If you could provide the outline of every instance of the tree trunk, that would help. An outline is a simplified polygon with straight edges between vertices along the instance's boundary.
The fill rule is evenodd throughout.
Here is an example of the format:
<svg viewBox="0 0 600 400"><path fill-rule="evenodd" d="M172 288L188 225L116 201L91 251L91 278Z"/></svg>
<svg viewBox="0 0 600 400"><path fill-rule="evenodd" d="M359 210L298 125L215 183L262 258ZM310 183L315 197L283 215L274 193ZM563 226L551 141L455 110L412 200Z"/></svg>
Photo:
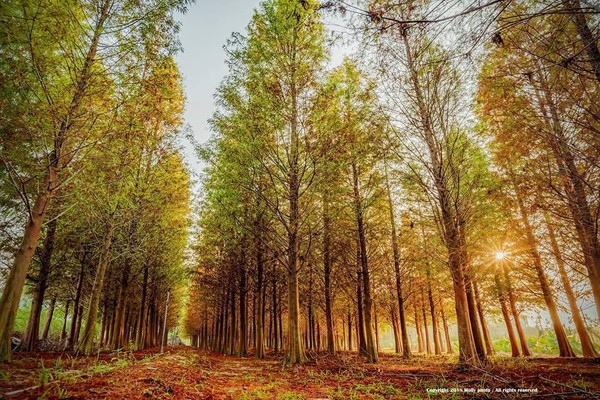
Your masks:
<svg viewBox="0 0 600 400"><path fill-rule="evenodd" d="M62 343L66 340L67 336L66 328L67 324L69 310L71 301L67 300L65 305L65 309L63 323L60 339Z"/></svg>
<svg viewBox="0 0 600 400"><path fill-rule="evenodd" d="M248 308L246 295L247 287L246 267L245 264L246 260L245 253L242 251L239 269L239 327L238 348L237 355L244 358L247 354L248 321Z"/></svg>
<svg viewBox="0 0 600 400"><path fill-rule="evenodd" d="M440 305L440 306L443 325L444 327L444 331L446 343L447 351L449 354L453 354L454 352L451 339L450 337L448 324L446 318L443 304Z"/></svg>
<svg viewBox="0 0 600 400"><path fill-rule="evenodd" d="M487 323L486 322L482 304L477 284L473 281L473 288L476 302L477 306L477 312L482 329L487 354L492 356L495 352L491 339Z"/></svg>
<svg viewBox="0 0 600 400"><path fill-rule="evenodd" d="M264 334L265 312L264 298L265 292L263 278L264 280L264 262L263 258L264 248L261 235L261 232L263 225L260 220L258 224L258 230L256 234L256 240L255 244L256 252L257 279L256 294L256 299L257 303L254 311L255 327L255 357L260 359L264 358Z"/></svg>
<svg viewBox="0 0 600 400"><path fill-rule="evenodd" d="M52 267L51 262L54 245L54 241L58 219L54 218L47 224L47 232L43 247L42 254L40 258L40 269L34 290L33 298L32 302L30 315L27 327L25 331L21 347L23 351L35 351L37 348L37 343L39 339L39 328L41 315L48 278Z"/></svg>
<svg viewBox="0 0 600 400"><path fill-rule="evenodd" d="M113 350L122 348L124 344L125 328L125 307L127 300L127 292L129 284L129 277L131 266L131 261L127 255L125 259L119 286L117 294L117 300L115 312L115 320L113 324L113 334L111 340L111 347Z"/></svg>
<svg viewBox="0 0 600 400"><path fill-rule="evenodd" d="M548 141L558 167L564 189L565 196L572 216L583 255L596 307L597 314L600 315L600 240L598 236L598 226L592 214L585 190L586 183L577 165L561 123L557 107L552 97L552 93L543 73L538 73L542 94L537 90L535 92L541 107L542 114L546 122L550 126L552 131L547 134Z"/></svg>
<svg viewBox="0 0 600 400"><path fill-rule="evenodd" d="M481 360L485 360L485 351L477 315L476 303L472 285L472 281L471 276L465 275L466 283L466 291L467 299L469 310L469 315L475 348L478 355Z"/></svg>
<svg viewBox="0 0 600 400"><path fill-rule="evenodd" d="M147 262L144 266L142 284L141 303L139 315L139 323L137 328L135 341L136 343L136 349L140 350L144 348L144 335L147 315L146 310L146 302L147 292L148 278L149 268Z"/></svg>
<svg viewBox="0 0 600 400"><path fill-rule="evenodd" d="M378 355L374 339L372 310L373 306L373 301L371 295L370 280L370 276L367 253L366 238L363 216L363 202L360 193L358 174L358 169L356 164L353 160L352 165L353 186L354 196L354 204L359 246L360 250L360 261L362 272L364 299L364 310L365 348L367 355L367 363L378 363Z"/></svg>
<svg viewBox="0 0 600 400"><path fill-rule="evenodd" d="M104 285L105 274L109 263L110 250L115 224L113 220L114 216L111 215L107 227L100 254L100 257L92 289L85 328L84 329L82 342L79 347L80 351L87 355L91 354L94 344L94 337L99 303Z"/></svg>
<svg viewBox="0 0 600 400"><path fill-rule="evenodd" d="M392 248L394 268L395 278L396 294L399 312L399 326L401 333L401 344L403 357L407 359L411 357L411 352L406 323L404 300L402 290L402 285L400 273L400 251L398 242L393 205L386 164L385 172L386 188L387 189L388 205L390 217Z"/></svg>
<svg viewBox="0 0 600 400"><path fill-rule="evenodd" d="M559 353L561 357L575 357L575 354L569 342L562 324L559 317L557 308L552 291L542 264L541 257L537 248L538 244L529 221L529 216L522 199L517 193L517 201L521 215L521 219L524 227L530 254L533 259L534 266L542 292L544 300L548 309L559 347ZM513 177L513 184L517 190L516 183Z"/></svg>
<svg viewBox="0 0 600 400"><path fill-rule="evenodd" d="M80 312L80 304L83 282L85 266L88 255L88 251L84 251L80 265L80 269L78 278L78 282L76 292L76 296L74 301L73 314L71 322L69 337L66 345L64 349L68 350L72 349L74 345L77 341L78 331L76 335L77 321L81 319Z"/></svg>
<svg viewBox="0 0 600 400"><path fill-rule="evenodd" d="M520 316L517 309L516 305L516 301L512 287L512 283L510 278L508 269L506 264L504 264L503 268L505 283L509 301L511 313L512 313L520 343L523 356L527 357L532 355L527 343L523 328L520 320Z"/></svg>
<svg viewBox="0 0 600 400"><path fill-rule="evenodd" d="M578 306L576 297L572 288L571 283L566 270L564 261L558 245L553 227L547 214L544 215L553 254L556 261L563 286L569 305L573 319L580 341L582 348L583 357L597 357L598 355L586 327Z"/></svg>
<svg viewBox="0 0 600 400"><path fill-rule="evenodd" d="M519 357L520 353L510 319L510 316L506 305L506 301L502 285L499 278L498 274L495 274L495 282L502 313L506 326L511 348L512 357Z"/></svg>
<svg viewBox="0 0 600 400"><path fill-rule="evenodd" d="M364 326L363 310L362 285L361 272L359 269L357 272L357 320L356 318L357 326L357 334L359 355L363 356L367 356L366 342Z"/></svg>
<svg viewBox="0 0 600 400"><path fill-rule="evenodd" d="M331 270L332 266L331 257L331 220L329 206L329 197L326 191L323 195L323 253L324 281L325 311L327 330L327 351L331 354L335 354L334 337L334 331L332 310L331 281Z"/></svg>
<svg viewBox="0 0 600 400"><path fill-rule="evenodd" d="M393 305L390 309L390 316L393 330L395 350L396 354L400 354L402 350L401 346L400 331L399 333L398 322L396 316L395 308Z"/></svg>
<svg viewBox="0 0 600 400"><path fill-rule="evenodd" d="M577 30L578 35L586 52L593 71L597 80L600 82L600 51L597 43L597 39L590 29L585 15L582 11L580 1L578 0L563 0L563 9L568 12Z"/></svg>
<svg viewBox="0 0 600 400"><path fill-rule="evenodd" d="M441 351L438 333L438 328L436 316L433 296L431 282L431 275L430 266L431 265L427 264L427 284L428 298L430 310L432 321L432 331L434 342L434 350L436 355L440 355Z"/></svg>
<svg viewBox="0 0 600 400"><path fill-rule="evenodd" d="M42 340L47 340L52 320L56 302L56 297L53 297L50 302L50 304L47 313L45 324L43 329Z"/></svg>

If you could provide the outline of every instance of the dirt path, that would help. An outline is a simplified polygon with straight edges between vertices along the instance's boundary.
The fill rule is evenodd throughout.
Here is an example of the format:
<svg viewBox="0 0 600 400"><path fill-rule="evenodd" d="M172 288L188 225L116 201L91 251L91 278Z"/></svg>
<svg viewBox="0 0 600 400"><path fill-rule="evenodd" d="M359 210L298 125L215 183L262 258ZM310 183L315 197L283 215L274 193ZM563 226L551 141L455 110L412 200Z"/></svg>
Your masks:
<svg viewBox="0 0 600 400"><path fill-rule="evenodd" d="M186 347L170 348L162 355L152 351L129 353L103 353L96 357L74 357L67 354L51 354L31 353L17 354L14 364L0 364L0 397L8 399L38 398L91 399L280 399L284 400L305 399L407 399L436 398L593 398L600 394L600 360L565 360L542 358L526 360L504 359L480 371L460 372L454 366L455 360L422 356L408 362L394 355L383 355L381 364L367 365L353 355L344 355L333 358L315 354L314 360L305 366L284 368L277 357L271 356L264 360L221 355L199 351Z"/></svg>

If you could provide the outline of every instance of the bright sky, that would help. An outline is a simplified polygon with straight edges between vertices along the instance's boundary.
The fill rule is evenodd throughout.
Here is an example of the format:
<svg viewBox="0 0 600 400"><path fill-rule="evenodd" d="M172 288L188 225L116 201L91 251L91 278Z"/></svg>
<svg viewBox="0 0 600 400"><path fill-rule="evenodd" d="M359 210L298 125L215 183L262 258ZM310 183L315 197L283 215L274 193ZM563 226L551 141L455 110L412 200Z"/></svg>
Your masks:
<svg viewBox="0 0 600 400"><path fill-rule="evenodd" d="M184 51L175 57L184 78L185 92L187 99L185 116L186 122L191 128L196 141L203 143L211 136L207 120L212 117L215 109L214 95L219 84L228 72L225 62L226 55L223 48L233 32L245 33L245 29L250 22L254 9L260 4L261 0L197 0L197 3L191 6L185 15L179 15L178 19L181 23L181 30L179 35ZM200 173L202 167L189 141L184 140L186 159L193 173ZM337 44L332 50L330 66L340 65L344 55L351 52L351 47ZM335 17L326 17L324 23L329 30L339 31L344 29L339 26L339 22L334 23Z"/></svg>
<svg viewBox="0 0 600 400"><path fill-rule="evenodd" d="M214 95L218 86L227 73L227 68L225 64L225 54L223 47L233 32L244 32L251 19L254 8L258 6L260 0L222 0L212 1L201 0L193 4L185 15L181 15L177 18L181 23L181 30L179 36L185 51L175 56L183 75L187 100L185 116L186 122L190 125L196 140L204 143L211 135L207 121L212 115L215 109ZM194 172L199 172L200 165L190 144L186 142L186 157L187 161Z"/></svg>

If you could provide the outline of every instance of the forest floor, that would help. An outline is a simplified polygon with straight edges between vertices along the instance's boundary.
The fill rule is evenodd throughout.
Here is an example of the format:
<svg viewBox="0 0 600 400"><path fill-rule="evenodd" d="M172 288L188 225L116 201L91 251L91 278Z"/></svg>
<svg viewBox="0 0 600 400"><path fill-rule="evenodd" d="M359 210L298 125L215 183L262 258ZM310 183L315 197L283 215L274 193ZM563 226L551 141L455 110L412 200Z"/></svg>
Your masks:
<svg viewBox="0 0 600 400"><path fill-rule="evenodd" d="M36 398L59 399L288 399L375 399L520 398L581 399L600 398L600 360L544 358L516 359L497 357L486 367L479 370L461 371L457 369L455 357L416 356L409 362L394 354L382 354L380 364L366 364L354 354L343 354L333 357L322 354L314 354L311 361L301 367L283 366L280 357L270 356L263 360L221 355L181 346L168 348L162 355L156 349L137 352L123 352L101 353L92 357L75 356L65 353L16 353L11 364L0 364L0 398L13 399Z"/></svg>

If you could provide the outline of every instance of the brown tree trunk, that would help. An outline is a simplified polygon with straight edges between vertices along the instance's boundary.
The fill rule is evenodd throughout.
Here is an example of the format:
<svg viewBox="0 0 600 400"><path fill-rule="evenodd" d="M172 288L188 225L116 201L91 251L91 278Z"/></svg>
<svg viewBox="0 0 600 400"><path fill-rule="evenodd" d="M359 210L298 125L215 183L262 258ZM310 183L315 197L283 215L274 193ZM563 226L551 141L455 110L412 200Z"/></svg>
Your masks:
<svg viewBox="0 0 600 400"><path fill-rule="evenodd" d="M438 333L438 327L435 310L435 306L433 296L431 282L431 275L430 266L431 265L427 264L427 286L428 298L430 310L432 321L432 331L434 342L434 350L436 355L441 355L441 350Z"/></svg>
<svg viewBox="0 0 600 400"><path fill-rule="evenodd" d="M431 354L432 353L431 348L431 344L429 332L429 328L427 320L427 315L426 311L425 298L424 294L421 290L421 297L420 301L421 313L423 321L424 333L425 338L426 350L427 354Z"/></svg>
<svg viewBox="0 0 600 400"><path fill-rule="evenodd" d="M263 257L264 249L261 230L263 226L262 221L259 220L258 225L257 223L259 229L256 234L256 240L255 244L256 252L257 279L256 294L256 307L254 311L255 319L255 357L260 359L264 358L264 341L265 307L264 302L265 298L264 277L264 262Z"/></svg>
<svg viewBox="0 0 600 400"><path fill-rule="evenodd" d="M366 342L364 326L363 309L362 284L361 273L360 269L357 272L357 320L356 318L357 325L356 329L357 333L359 355L363 356L367 356Z"/></svg>
<svg viewBox="0 0 600 400"><path fill-rule="evenodd" d="M129 284L129 277L131 266L129 257L126 255L119 286L117 290L117 300L115 312L115 320L113 324L113 332L110 345L113 350L116 349L122 348L124 344L125 328L125 308L127 300L127 292Z"/></svg>
<svg viewBox="0 0 600 400"><path fill-rule="evenodd" d="M401 343L400 334L398 326L398 322L396 316L395 307L391 305L390 311L390 315L393 331L394 337L395 353L400 354L402 350Z"/></svg>
<svg viewBox="0 0 600 400"><path fill-rule="evenodd" d="M486 355L478 319L477 315L477 311L475 298L472 285L472 278L468 275L465 276L466 282L466 291L467 299L469 310L469 315L475 348L478 355L481 360L485 360Z"/></svg>
<svg viewBox="0 0 600 400"><path fill-rule="evenodd" d="M360 192L358 176L358 169L356 164L353 160L352 165L352 170L355 213L359 246L360 250L360 263L362 271L364 298L364 317L365 339L365 346L367 362L374 363L378 363L378 356L374 339L372 310L373 306L373 301L371 296L370 277L368 262L365 230L363 217L364 207Z"/></svg>
<svg viewBox="0 0 600 400"><path fill-rule="evenodd" d="M582 348L583 357L596 357L598 356L584 322L577 304L577 300L571 285L571 283L567 273L564 261L558 245L553 227L547 214L544 215L553 254L558 266L561 279L573 319L580 341Z"/></svg>
<svg viewBox="0 0 600 400"><path fill-rule="evenodd" d="M331 270L332 266L331 255L331 219L329 207L329 197L327 193L323 193L323 255L324 277L325 312L327 331L327 351L331 354L335 354L334 337L334 330L332 310L331 281Z"/></svg>
<svg viewBox="0 0 600 400"><path fill-rule="evenodd" d="M43 182L42 189L37 197L26 224L22 241L16 254L8 277L5 283L4 288L0 302L0 361L10 361L11 357L11 339L21 296L29 266L33 257L41 232L41 230L46 211L56 185L57 170L56 166L50 166L48 174Z"/></svg>
<svg viewBox="0 0 600 400"><path fill-rule="evenodd" d="M592 214L585 189L586 183L576 163L563 128L557 107L554 101L546 79L543 73L537 73L542 93L536 90L536 95L541 107L541 111L546 123L552 129L547 134L547 138L561 176L565 195L573 220L583 255L598 315L600 315L600 240L598 236L598 226Z"/></svg>
<svg viewBox="0 0 600 400"><path fill-rule="evenodd" d="M508 299L510 306L511 313L512 313L519 339L523 356L527 357L532 355L527 343L523 328L520 320L520 316L517 309L516 305L516 301L512 287L512 283L510 278L508 269L506 264L504 262L503 267L504 277Z"/></svg>
<svg viewBox="0 0 600 400"><path fill-rule="evenodd" d="M533 260L534 266L540 285L545 303L547 307L557 339L560 357L575 357L575 354L569 342L562 324L559 317L557 308L552 291L542 264L541 257L537 248L537 240L534 235L532 226L530 225L528 213L520 196L517 191L517 200L525 233L529 247L529 251ZM516 184L513 177L513 183L516 190Z"/></svg>
<svg viewBox="0 0 600 400"><path fill-rule="evenodd" d="M444 328L444 332L446 343L447 351L449 354L453 354L454 352L451 339L450 336L449 329L445 313L443 304L441 304L440 307L441 311L441 315Z"/></svg>
<svg viewBox="0 0 600 400"><path fill-rule="evenodd" d="M402 285L400 271L400 250L398 245L398 241L395 220L394 211L386 164L385 174L388 202L388 206L390 214L391 236L395 278L396 294L399 311L399 326L401 333L401 341L402 353L404 358L410 358L411 354L410 343L408 337L408 332L406 324L405 308L402 290Z"/></svg>
<svg viewBox="0 0 600 400"><path fill-rule="evenodd" d="M237 355L244 358L247 354L248 323L248 318L247 291L247 274L245 265L246 261L245 253L242 251L239 269L239 331Z"/></svg>
<svg viewBox="0 0 600 400"><path fill-rule="evenodd" d="M147 262L144 266L142 284L141 302L139 316L139 323L136 332L135 343L136 341L136 349L140 350L144 348L144 335L147 316L146 310L147 310L146 302L149 268Z"/></svg>
<svg viewBox="0 0 600 400"><path fill-rule="evenodd" d="M600 82L600 51L597 43L598 39L594 35L590 29L585 15L582 11L580 1L578 0L563 0L563 9L568 12L577 30L579 37L586 52L593 71L597 80Z"/></svg>
<svg viewBox="0 0 600 400"><path fill-rule="evenodd" d="M425 352L425 348L420 321L420 319L418 313L417 306L416 302L413 303L414 315L415 326L417 337L417 350L420 354L421 353Z"/></svg>
<svg viewBox="0 0 600 400"><path fill-rule="evenodd" d="M47 340L52 320L56 302L56 297L53 297L50 302L50 303L46 317L46 319L43 330L42 339L43 340Z"/></svg>
<svg viewBox="0 0 600 400"><path fill-rule="evenodd" d="M408 34L402 35L410 77L410 81L414 90L424 140L427 146L431 160L430 168L438 199L439 208L442 219L444 242L448 250L448 265L452 276L457 320L459 348L459 364L466 366L479 366L482 360L481 355L477 353L474 340L467 296L467 290L465 274L468 260L466 245L461 239L459 223L460 216L456 214L460 211L453 208L448 182L439 148L436 143L436 139L431 120L430 108L426 103L422 90L418 68L414 61Z"/></svg>
<svg viewBox="0 0 600 400"><path fill-rule="evenodd" d="M47 286L47 282L52 266L51 262L54 245L54 241L58 219L54 218L47 224L47 231L43 246L42 254L40 258L40 269L34 291L29 320L24 335L21 347L23 351L35 351L37 347L37 343L39 339L39 328L42 309Z"/></svg>
<svg viewBox="0 0 600 400"><path fill-rule="evenodd" d="M473 281L473 288L476 302L477 306L477 313L479 317L479 321L480 321L483 333L486 349L487 354L492 355L495 353L491 339L487 323L486 322L482 304L477 284Z"/></svg>
<svg viewBox="0 0 600 400"><path fill-rule="evenodd" d="M65 305L65 309L63 322L60 339L62 343L66 340L67 336L66 328L67 324L68 316L71 300L67 300Z"/></svg>
<svg viewBox="0 0 600 400"><path fill-rule="evenodd" d="M506 299L504 293L503 287L500 281L498 274L495 274L495 282L502 313L506 326L511 348L512 357L519 357L520 353L514 332L510 319L510 317L506 303Z"/></svg>
<svg viewBox="0 0 600 400"><path fill-rule="evenodd" d="M71 322L69 337L66 345L64 349L68 350L72 349L76 342L77 342L78 332L76 334L77 321L81 319L80 312L80 305L84 274L84 271L88 256L88 252L84 251L80 265L80 269L78 278L78 282L76 292L76 296L74 301L73 314Z"/></svg>
<svg viewBox="0 0 600 400"><path fill-rule="evenodd" d="M94 344L94 336L99 303L104 285L105 274L109 263L110 249L112 242L112 238L115 227L115 224L113 220L114 216L110 216L108 221L105 235L100 254L100 257L92 289L86 322L81 343L79 348L84 354L88 355L92 352Z"/></svg>

